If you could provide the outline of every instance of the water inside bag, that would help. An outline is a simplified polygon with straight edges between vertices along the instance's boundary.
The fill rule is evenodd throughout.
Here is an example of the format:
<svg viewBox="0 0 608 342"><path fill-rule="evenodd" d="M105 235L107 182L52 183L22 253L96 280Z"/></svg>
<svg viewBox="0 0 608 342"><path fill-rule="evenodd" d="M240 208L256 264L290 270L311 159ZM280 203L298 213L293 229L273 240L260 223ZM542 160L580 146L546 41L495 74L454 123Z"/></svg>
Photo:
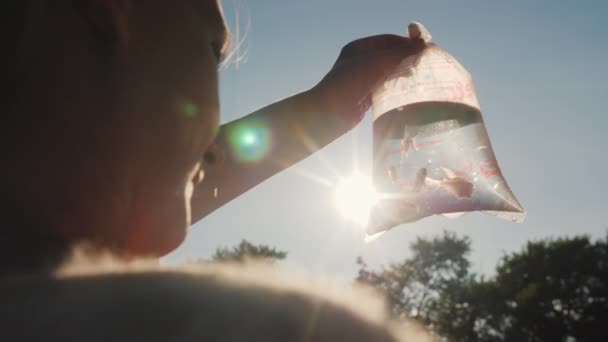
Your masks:
<svg viewBox="0 0 608 342"><path fill-rule="evenodd" d="M413 222L432 215L442 215L454 218L468 212L481 211L520 223L525 215L523 209L513 194L503 176L493 151L484 123L470 75L466 69L449 54L430 42L430 34L419 23L413 23L425 34L421 37L427 41L427 47L419 54L406 58L384 84L373 95L374 122L373 127L373 180L379 199L371 212L367 228L368 237L375 236L401 224Z"/></svg>

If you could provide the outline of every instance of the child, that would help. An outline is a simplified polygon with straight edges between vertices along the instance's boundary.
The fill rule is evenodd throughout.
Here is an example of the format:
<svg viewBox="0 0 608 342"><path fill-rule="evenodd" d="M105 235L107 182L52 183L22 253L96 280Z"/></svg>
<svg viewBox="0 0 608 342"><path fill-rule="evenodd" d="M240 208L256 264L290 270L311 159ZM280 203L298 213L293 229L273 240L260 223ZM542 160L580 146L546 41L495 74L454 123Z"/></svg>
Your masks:
<svg viewBox="0 0 608 342"><path fill-rule="evenodd" d="M244 288L237 279L211 275L198 276L177 271L115 272L109 275L91 265L87 277L47 277L77 244L85 243L123 260L162 256L181 244L190 225L259 183L313 153L301 137L306 136L320 149L356 125L370 105L370 91L405 57L423 47L400 36L384 35L360 39L345 46L331 71L313 88L268 106L238 120L219 127L218 68L228 49L229 35L217 0L7 0L3 12L4 71L2 155L1 251L2 327L0 335L15 333L55 340L170 340L178 336L204 336L212 340L240 340L250 336L266 336L264 340L289 340L304 330L312 340L335 340L337 330L357 340L392 340L391 332L380 323L372 323L346 305L301 291L278 290L259 280ZM254 162L242 162L228 140L234 127L263 119L275 143L264 157ZM321 312L327 324L312 320L312 312ZM225 309L243 304L242 311Z"/></svg>

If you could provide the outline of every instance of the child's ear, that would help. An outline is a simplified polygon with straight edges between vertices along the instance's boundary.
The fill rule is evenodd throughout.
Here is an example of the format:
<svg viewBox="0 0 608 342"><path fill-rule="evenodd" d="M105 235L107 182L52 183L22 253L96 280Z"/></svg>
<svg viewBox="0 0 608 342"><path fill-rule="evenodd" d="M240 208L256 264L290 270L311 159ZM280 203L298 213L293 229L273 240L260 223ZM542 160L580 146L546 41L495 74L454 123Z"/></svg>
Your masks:
<svg viewBox="0 0 608 342"><path fill-rule="evenodd" d="M75 0L74 4L79 13L81 14L95 35L99 38L110 43L122 45L128 45L129 38L128 21L129 18L130 0Z"/></svg>

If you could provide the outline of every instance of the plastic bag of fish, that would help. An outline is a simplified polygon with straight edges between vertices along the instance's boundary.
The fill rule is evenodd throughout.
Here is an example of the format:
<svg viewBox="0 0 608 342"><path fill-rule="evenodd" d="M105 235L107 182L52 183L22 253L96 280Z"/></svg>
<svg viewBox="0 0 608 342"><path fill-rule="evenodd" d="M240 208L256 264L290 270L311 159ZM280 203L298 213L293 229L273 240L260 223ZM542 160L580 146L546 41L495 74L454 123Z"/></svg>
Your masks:
<svg viewBox="0 0 608 342"><path fill-rule="evenodd" d="M414 22L407 27L411 38L424 40L427 46L419 54L406 58L386 81L374 92L373 101L374 126L373 169L374 183L379 199L371 212L366 234L372 238L398 225L413 222L432 215L442 215L453 218L468 212L481 211L520 223L526 214L509 187L499 167L488 136L470 74L455 58L431 42L431 36L421 24Z"/></svg>

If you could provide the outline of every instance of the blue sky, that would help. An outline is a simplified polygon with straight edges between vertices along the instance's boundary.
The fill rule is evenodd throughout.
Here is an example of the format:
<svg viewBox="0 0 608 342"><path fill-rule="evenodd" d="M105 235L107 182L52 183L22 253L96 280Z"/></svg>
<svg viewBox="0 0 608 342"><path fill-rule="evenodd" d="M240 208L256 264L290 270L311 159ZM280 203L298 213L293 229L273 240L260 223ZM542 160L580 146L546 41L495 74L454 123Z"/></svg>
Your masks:
<svg viewBox="0 0 608 342"><path fill-rule="evenodd" d="M353 39L381 33L404 34L408 23L414 20L422 22L433 35L434 41L457 58L472 74L485 121L500 166L510 186L528 213L525 223L516 224L479 213L471 214L456 220L430 218L394 229L370 244L364 244L361 229L341 218L334 205L332 190L301 175L305 171L336 182L336 173L345 176L352 173L355 161L364 172L369 171L371 155L371 115L355 130L293 168L274 177L194 225L186 242L166 259L172 262L211 255L218 246L232 246L244 238L256 243L269 244L290 252L286 264L310 271L329 273L351 279L356 271L355 258L360 255L374 267L408 256L408 244L418 237L435 235L446 229L472 237L474 271L490 272L503 253L520 249L527 240L578 234L601 237L606 235L608 224L608 133L608 66L608 26L603 22L608 14L608 1L499 1L281 0L235 1L224 1L225 13L235 28L235 7L240 11L241 36L248 20L252 22L240 51L246 61L222 71L220 87L223 122L233 120L275 101L311 87L329 70L342 46Z"/></svg>

